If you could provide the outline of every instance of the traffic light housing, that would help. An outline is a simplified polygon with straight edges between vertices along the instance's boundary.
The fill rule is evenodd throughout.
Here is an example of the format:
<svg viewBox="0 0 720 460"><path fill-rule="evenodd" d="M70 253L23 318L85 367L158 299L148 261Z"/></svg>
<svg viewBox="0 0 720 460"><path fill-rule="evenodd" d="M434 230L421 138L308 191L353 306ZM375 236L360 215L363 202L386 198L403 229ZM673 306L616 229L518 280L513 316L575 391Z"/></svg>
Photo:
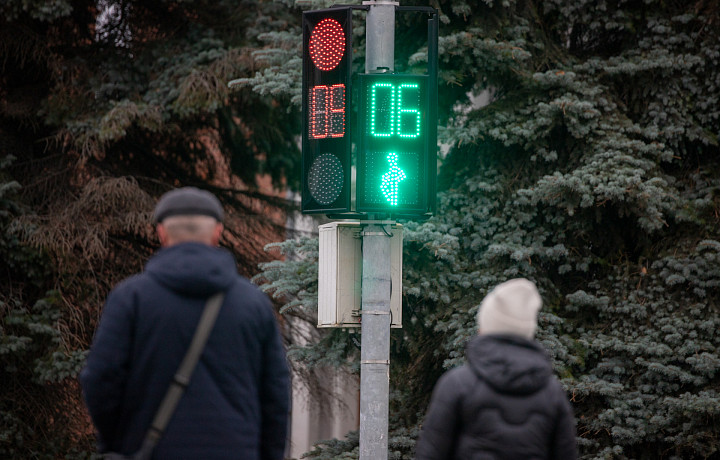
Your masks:
<svg viewBox="0 0 720 460"><path fill-rule="evenodd" d="M387 74L363 74L359 75L360 95L358 118L359 124L356 209L361 212L382 212L399 215L405 214L418 215L431 212L434 205L434 176L436 172L436 122L430 98L435 94L430 88L428 75Z"/></svg>
<svg viewBox="0 0 720 460"><path fill-rule="evenodd" d="M303 31L302 109L303 116L302 139L302 194L301 209L303 213L334 213L351 211L351 144L350 112L352 57L352 21L350 8L333 8L323 10L307 11L303 13L302 27Z"/></svg>

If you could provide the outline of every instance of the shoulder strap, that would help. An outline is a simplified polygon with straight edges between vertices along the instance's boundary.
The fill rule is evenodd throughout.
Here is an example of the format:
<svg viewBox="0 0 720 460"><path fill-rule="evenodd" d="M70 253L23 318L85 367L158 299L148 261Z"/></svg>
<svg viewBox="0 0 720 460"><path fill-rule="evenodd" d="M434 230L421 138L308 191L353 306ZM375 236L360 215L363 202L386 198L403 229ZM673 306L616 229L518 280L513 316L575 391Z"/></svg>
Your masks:
<svg viewBox="0 0 720 460"><path fill-rule="evenodd" d="M209 297L188 350L171 383L149 429L137 458L149 458L153 449L162 435L176 407L188 384L214 324L224 299L225 293L221 292Z"/></svg>

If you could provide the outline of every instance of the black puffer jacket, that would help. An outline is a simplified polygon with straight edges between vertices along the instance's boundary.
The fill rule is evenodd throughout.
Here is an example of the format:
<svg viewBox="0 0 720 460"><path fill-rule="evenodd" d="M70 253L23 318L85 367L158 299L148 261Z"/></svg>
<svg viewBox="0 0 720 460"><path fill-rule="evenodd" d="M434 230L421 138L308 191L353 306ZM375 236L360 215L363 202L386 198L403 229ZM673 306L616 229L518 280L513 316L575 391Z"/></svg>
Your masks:
<svg viewBox="0 0 720 460"><path fill-rule="evenodd" d="M550 363L544 351L536 342L513 336L481 335L472 339L467 348L467 364L449 371L440 378L433 392L431 403L416 446L416 460L443 459L483 460L498 459L577 459L577 454L573 414L565 393L557 379L553 375Z"/></svg>
<svg viewBox="0 0 720 460"><path fill-rule="evenodd" d="M208 297L217 292L226 292L225 299L192 377L153 455L153 459L192 460L275 460L283 458L289 406L289 376L285 353L270 300L260 290L238 275L234 258L227 250L196 243L181 243L161 250L147 263L145 272L121 282L109 295L86 365L80 376L87 407L98 430L100 450L131 454L139 449L152 420L189 346Z"/></svg>

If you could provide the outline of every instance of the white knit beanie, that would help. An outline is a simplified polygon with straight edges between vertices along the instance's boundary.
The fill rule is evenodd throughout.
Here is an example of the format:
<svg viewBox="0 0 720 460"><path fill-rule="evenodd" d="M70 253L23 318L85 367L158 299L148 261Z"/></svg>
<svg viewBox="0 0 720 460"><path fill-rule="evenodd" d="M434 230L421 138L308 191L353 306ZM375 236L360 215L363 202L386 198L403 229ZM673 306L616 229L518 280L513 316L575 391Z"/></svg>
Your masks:
<svg viewBox="0 0 720 460"><path fill-rule="evenodd" d="M477 324L480 334L512 334L521 336L533 340L537 326L537 316L542 304L542 300L535 284L526 279L519 278L507 281L495 287L482 301L477 316Z"/></svg>

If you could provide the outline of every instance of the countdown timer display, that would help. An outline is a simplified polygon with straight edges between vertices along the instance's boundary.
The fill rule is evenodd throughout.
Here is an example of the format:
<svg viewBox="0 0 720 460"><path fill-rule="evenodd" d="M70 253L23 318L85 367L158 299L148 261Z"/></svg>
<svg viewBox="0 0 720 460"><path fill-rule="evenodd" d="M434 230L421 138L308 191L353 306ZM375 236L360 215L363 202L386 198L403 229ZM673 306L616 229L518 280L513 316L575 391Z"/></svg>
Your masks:
<svg viewBox="0 0 720 460"><path fill-rule="evenodd" d="M357 184L357 210L362 211L382 211L404 213L423 213L427 207L427 192L426 188L428 153L428 112L427 77L423 75L366 74L360 76L360 103L358 115L360 126Z"/></svg>
<svg viewBox="0 0 720 460"><path fill-rule="evenodd" d="M349 212L351 204L351 133L348 126L348 99L351 93L352 32L351 8L334 8L303 12L303 105L302 158L302 194L301 209L305 213Z"/></svg>
<svg viewBox="0 0 720 460"><path fill-rule="evenodd" d="M312 139L339 138L345 136L345 125L346 109L345 88L345 84L337 84L333 85L317 85L308 89L308 136Z"/></svg>

